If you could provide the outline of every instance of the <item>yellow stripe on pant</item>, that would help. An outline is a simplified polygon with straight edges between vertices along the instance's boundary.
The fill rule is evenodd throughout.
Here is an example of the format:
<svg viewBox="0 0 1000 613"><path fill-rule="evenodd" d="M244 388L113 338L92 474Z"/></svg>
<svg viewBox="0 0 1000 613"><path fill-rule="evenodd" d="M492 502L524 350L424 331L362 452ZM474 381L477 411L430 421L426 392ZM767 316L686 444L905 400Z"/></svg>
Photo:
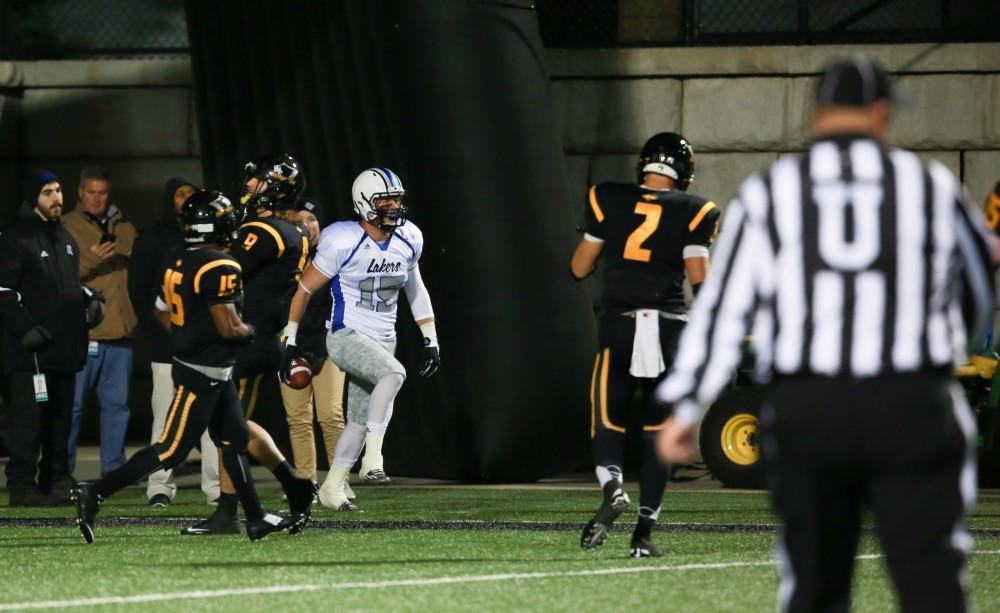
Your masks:
<svg viewBox="0 0 1000 613"><path fill-rule="evenodd" d="M197 397L193 392L188 391L186 400L182 411L179 425L176 430L172 444L167 451L157 456L161 462L171 457L179 445L183 437L186 424L190 409Z"/></svg>
<svg viewBox="0 0 1000 613"><path fill-rule="evenodd" d="M176 389L175 394L174 401L169 411L161 436L157 442L161 444L165 443L168 437L168 434L173 423L177 408L184 393L184 386L182 385Z"/></svg>

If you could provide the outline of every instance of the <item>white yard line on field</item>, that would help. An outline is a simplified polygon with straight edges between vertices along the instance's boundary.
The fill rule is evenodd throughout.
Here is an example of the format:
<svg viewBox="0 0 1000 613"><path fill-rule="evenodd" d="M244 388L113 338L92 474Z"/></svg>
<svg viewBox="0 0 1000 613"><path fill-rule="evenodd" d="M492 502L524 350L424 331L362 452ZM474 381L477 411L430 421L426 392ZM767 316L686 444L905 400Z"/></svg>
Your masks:
<svg viewBox="0 0 1000 613"><path fill-rule="evenodd" d="M378 589L396 587L418 587L455 584L529 580L552 578L610 575L678 571L773 566L774 560L760 561L706 563L696 563L675 565L628 567L574 571L496 574L486 575L453 576L362 582L319 584L283 585L262 587L147 594L85 598L69 600L55 600L0 604L0 611L130 604L177 600L215 598L233 596L352 589ZM880 559L882 554L866 554L855 557L860 560ZM975 555L1000 555L1000 550L971 552Z"/></svg>

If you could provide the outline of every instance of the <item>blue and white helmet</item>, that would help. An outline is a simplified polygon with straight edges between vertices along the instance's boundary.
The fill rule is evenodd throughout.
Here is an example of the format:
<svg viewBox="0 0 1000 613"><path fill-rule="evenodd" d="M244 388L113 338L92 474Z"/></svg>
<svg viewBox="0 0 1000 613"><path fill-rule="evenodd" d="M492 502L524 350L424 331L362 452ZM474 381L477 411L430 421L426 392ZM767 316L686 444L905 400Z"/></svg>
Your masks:
<svg viewBox="0 0 1000 613"><path fill-rule="evenodd" d="M363 219L377 225L384 231L390 232L405 223L406 209L402 201L405 195L405 190L399 177L388 168L381 167L366 169L358 175L352 186L352 195L354 210ZM398 208L390 209L387 203L380 204L379 200L389 200L398 198L399 202Z"/></svg>

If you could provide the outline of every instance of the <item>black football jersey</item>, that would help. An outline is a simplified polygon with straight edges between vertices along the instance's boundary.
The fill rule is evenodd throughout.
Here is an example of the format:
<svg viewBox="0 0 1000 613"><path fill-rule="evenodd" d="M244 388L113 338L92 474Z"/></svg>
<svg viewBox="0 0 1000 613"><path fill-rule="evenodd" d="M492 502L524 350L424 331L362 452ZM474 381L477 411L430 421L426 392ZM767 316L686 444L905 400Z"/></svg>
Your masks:
<svg viewBox="0 0 1000 613"><path fill-rule="evenodd" d="M685 246L709 247L718 231L719 211L714 203L698 196L675 190L655 190L624 183L602 183L589 189L584 215L584 231L590 236L603 241L604 275L603 305L607 308L653 308L668 312L683 313L686 307L683 291Z"/></svg>
<svg viewBox="0 0 1000 613"><path fill-rule="evenodd" d="M241 267L234 259L218 251L206 248L184 250L169 264L164 272L160 296L169 309L171 325L170 339L173 357L187 363L206 366L224 367L234 365L236 356L236 345L220 336L213 322L209 309L212 305L223 303L234 303L239 311L242 302L243 288Z"/></svg>
<svg viewBox="0 0 1000 613"><path fill-rule="evenodd" d="M239 237L231 251L232 256L241 264L245 286L244 320L255 327L260 338L277 334L286 325L289 306L306 263L309 251L308 234L303 227L273 215L244 223L240 229Z"/></svg>

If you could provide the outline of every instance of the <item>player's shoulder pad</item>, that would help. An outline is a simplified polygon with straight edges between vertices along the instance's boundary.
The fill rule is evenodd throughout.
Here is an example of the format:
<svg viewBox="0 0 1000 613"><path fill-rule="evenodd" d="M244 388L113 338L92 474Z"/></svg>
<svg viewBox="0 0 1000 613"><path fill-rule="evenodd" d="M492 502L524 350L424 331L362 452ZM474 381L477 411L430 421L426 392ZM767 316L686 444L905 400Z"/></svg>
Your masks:
<svg viewBox="0 0 1000 613"><path fill-rule="evenodd" d="M394 231L395 235L414 250L414 255L418 255L422 252L424 241L423 233L419 227L413 222L409 220L402 226Z"/></svg>
<svg viewBox="0 0 1000 613"><path fill-rule="evenodd" d="M192 284L195 293L201 293L203 287L217 287L219 276L230 275L240 276L242 270L240 264L230 256L218 251L202 248L200 260Z"/></svg>
<svg viewBox="0 0 1000 613"><path fill-rule="evenodd" d="M341 221L332 223L322 230L320 236L317 248L321 250L333 248L352 248L362 239L365 232L362 226L357 221Z"/></svg>
<svg viewBox="0 0 1000 613"><path fill-rule="evenodd" d="M269 218L256 218L242 224L239 231L239 239L241 243L245 241L247 236L252 234L257 237L253 244L258 248L268 244L278 250L283 250L285 242L280 228L273 223L269 223Z"/></svg>

